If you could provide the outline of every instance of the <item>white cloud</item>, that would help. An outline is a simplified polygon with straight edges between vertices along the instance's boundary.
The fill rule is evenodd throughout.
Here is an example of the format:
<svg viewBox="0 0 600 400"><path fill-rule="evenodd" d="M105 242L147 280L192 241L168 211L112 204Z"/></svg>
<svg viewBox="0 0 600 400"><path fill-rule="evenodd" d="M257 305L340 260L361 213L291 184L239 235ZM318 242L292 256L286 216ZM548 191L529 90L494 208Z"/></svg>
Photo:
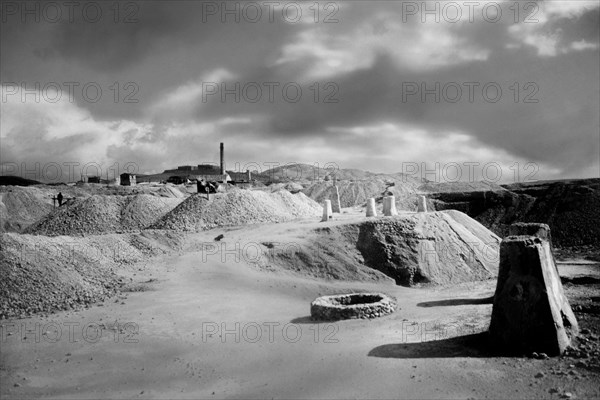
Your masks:
<svg viewBox="0 0 600 400"><path fill-rule="evenodd" d="M538 2L542 13L551 17L568 18L578 17L586 12L600 7L600 2L597 0L556 0L554 1L548 1Z"/></svg>
<svg viewBox="0 0 600 400"><path fill-rule="evenodd" d="M2 87L3 102L0 117L0 137L2 145L2 161L20 164L26 160L30 170L32 165L41 165L35 176L27 177L48 182L43 175L43 166L49 163L57 163L63 168L62 175L67 181L79 179L79 172L74 175L67 163L77 163L78 168L84 165L99 165L103 177L108 172L112 173L130 162L138 163L139 173L156 168L161 171L178 163L197 160L205 154L204 146L199 154L197 144L204 142L218 142L220 136L227 127L252 124L256 119L248 116L230 116L208 122L182 121L172 122L157 135L154 123L134 121L125 119L106 121L96 120L90 112L64 96L57 102L46 101L57 97L49 92L47 98L40 91L36 98L31 90L26 98L22 98L20 89ZM185 85L172 92L161 105L173 107L195 99L194 85ZM221 79L223 75L206 75L212 80ZM88 172L96 175L96 168L91 168Z"/></svg>
<svg viewBox="0 0 600 400"><path fill-rule="evenodd" d="M591 50L595 50L599 48L599 44L597 43L590 43L582 39L582 40L574 42L571 43L570 47L572 50L579 51Z"/></svg>
<svg viewBox="0 0 600 400"><path fill-rule="evenodd" d="M351 127L353 128L331 127L327 132L345 135L343 140L352 147L344 150L353 156L346 161L355 163L357 154L364 154L364 148L370 149L371 154L361 158L383 171L413 171L416 166L418 176L436 181L477 180L486 180L497 183L506 183L522 180L536 170L543 171L545 178L558 176L562 170L540 163L533 165L529 161L511 154L504 150L485 145L466 133L453 131L433 132L409 125L390 123L383 123L376 125ZM378 144L365 146L365 141L373 142L375 137ZM529 179L543 179L536 174L532 174ZM362 168L371 169L367 164ZM381 151L378 155L377 148Z"/></svg>
<svg viewBox="0 0 600 400"><path fill-rule="evenodd" d="M600 5L600 1L584 1L552 1L538 2L539 8L528 8L528 11L532 13L530 17L538 22L532 23L522 23L510 25L508 29L509 34L518 42L531 46L537 49L538 55L544 57L552 57L574 51L579 51L598 48L597 44L588 43L583 40L571 43L569 46L560 45L562 32L558 30L551 32L548 31L548 25L562 18L576 18L591 10L597 9ZM518 48L518 44L512 43L509 48Z"/></svg>
<svg viewBox="0 0 600 400"><path fill-rule="evenodd" d="M196 80L190 81L166 93L164 97L155 102L149 109L149 117L156 119L165 119L174 120L184 117L190 117L201 103L202 105L204 90L210 90L214 85L218 85L227 80L234 79L235 75L227 70L221 68L205 73Z"/></svg>
<svg viewBox="0 0 600 400"><path fill-rule="evenodd" d="M450 65L455 65L471 61L485 61L489 55L489 50L479 47L460 35L458 29L450 24L441 24L433 22L413 25L402 23L397 15L377 15L344 33L332 32L323 27L312 27L299 33L294 42L284 45L281 51L281 57L276 61L276 65L288 65L298 62L308 61L310 64L305 79L324 78L371 67L379 54L383 53L391 55L393 60L399 65L412 70L429 70Z"/></svg>

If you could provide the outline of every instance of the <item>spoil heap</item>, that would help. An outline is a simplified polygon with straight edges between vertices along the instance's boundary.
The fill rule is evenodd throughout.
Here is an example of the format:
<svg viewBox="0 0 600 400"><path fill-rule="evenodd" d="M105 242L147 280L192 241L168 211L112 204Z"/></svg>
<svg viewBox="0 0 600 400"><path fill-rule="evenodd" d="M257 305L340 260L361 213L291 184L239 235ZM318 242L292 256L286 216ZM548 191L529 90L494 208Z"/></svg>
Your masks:
<svg viewBox="0 0 600 400"><path fill-rule="evenodd" d="M46 193L36 187L0 187L0 232L9 231L14 231L18 232L47 215L53 209L51 195Z"/></svg>
<svg viewBox="0 0 600 400"><path fill-rule="evenodd" d="M52 237L11 233L5 233L0 236L0 277L0 319L10 317L73 309L103 300L115 294L124 282L117 274L128 269L136 269L150 257L165 254L180 250L183 245L183 239L179 233L146 230L140 234L111 234L83 237L70 237L64 236Z"/></svg>
<svg viewBox="0 0 600 400"><path fill-rule="evenodd" d="M233 226L258 223L273 222L282 222L305 217L318 217L322 211L321 206L302 193L292 194L285 190L281 190L273 193L268 193L261 191L237 190L226 193L211 195L208 201L204 195L192 195L153 225L154 229L167 229L183 231L198 231L205 230L220 226Z"/></svg>
<svg viewBox="0 0 600 400"><path fill-rule="evenodd" d="M102 234L116 232L130 232L146 228L175 207L181 202L182 198L171 198L159 197L147 194L139 194L132 196L109 196L95 195L83 200L79 200L68 207L64 206L56 209L46 216L25 230L26 233L54 236L63 235Z"/></svg>
<svg viewBox="0 0 600 400"><path fill-rule="evenodd" d="M268 265L273 265L305 275L326 279L373 281L388 281L391 277L397 284L406 286L443 285L492 279L498 275L498 257L500 238L473 219L458 211L449 210L441 212L415 213L404 213L391 217L373 217L340 221L323 222L320 228L309 227L292 232L263 237L264 253Z"/></svg>

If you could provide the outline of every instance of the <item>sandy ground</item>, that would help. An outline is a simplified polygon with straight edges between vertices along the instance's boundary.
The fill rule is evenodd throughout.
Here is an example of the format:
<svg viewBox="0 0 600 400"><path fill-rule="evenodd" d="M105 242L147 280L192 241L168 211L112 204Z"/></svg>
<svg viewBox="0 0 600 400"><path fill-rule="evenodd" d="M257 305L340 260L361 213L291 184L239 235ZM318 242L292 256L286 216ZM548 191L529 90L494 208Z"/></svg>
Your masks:
<svg viewBox="0 0 600 400"><path fill-rule="evenodd" d="M558 358L547 360L484 356L476 345L480 332L487 330L492 304L479 304L477 300L493 295L495 281L465 284L450 288L403 288L387 282L376 284L308 279L283 271L267 271L247 263L243 255L237 263L234 253L209 255L199 251L191 251L179 256L156 259L132 277L142 289L85 310L2 322L0 364L1 398L10 398L335 398L558 398L568 392L575 398L600 398L600 373L584 369L577 371L577 377L550 374L550 370L575 368L568 359ZM320 295L355 290L380 291L396 297L400 307L394 314L373 320L351 320L332 323L314 323L309 317L311 300ZM226 229L224 243L244 243L260 240L268 233L285 241L286 233L294 229L294 223ZM191 235L189 239L190 248L197 248L199 242L211 242L223 229Z"/></svg>

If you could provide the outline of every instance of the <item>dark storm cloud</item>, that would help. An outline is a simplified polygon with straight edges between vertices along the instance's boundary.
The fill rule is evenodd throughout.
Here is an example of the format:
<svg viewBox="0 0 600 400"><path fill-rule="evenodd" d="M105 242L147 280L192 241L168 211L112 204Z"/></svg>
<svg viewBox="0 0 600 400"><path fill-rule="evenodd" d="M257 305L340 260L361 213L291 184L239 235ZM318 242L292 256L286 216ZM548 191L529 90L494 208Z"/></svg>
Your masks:
<svg viewBox="0 0 600 400"><path fill-rule="evenodd" d="M211 141L228 140L247 143L246 151L256 151L259 159L264 148L284 149L307 143L326 147L332 157L347 160L347 153L359 148L373 159L394 157L394 147L385 143L411 148L415 133L444 144L452 132L470 136L474 142L457 141L466 146L476 145L508 157L543 163L561 171L562 176L576 176L598 161L598 81L598 7L585 12L552 10L537 24L512 26L511 20L454 24L423 24L418 17L403 22L401 2L341 2L336 24L268 22L264 19L258 23L223 23L218 15L203 20L203 2L141 2L133 24L115 24L109 17L94 25L80 20L73 23L20 25L14 22L2 27L2 70L3 80L95 80L107 88L114 82L133 81L139 85L138 102L132 104L110 101L110 93L95 105L77 99L75 105L90 112L89 118L97 122L125 120L144 127L99 126L97 130L108 129L111 140L103 141L101 150L107 158L135 160L142 165L197 159L193 149ZM459 84L464 91L458 102L406 94L407 83L434 88L436 84ZM220 92L206 97L206 84L224 85L231 90L238 83L238 102L229 94L223 102ZM482 85L495 82L503 91L501 100L495 103L482 99ZM259 84L263 97L254 104L242 91L246 84ZM298 103L284 97L283 86L292 83L303 89ZM448 157L448 153L464 154L470 149L444 148L445 154L431 152L431 159ZM476 82L475 101L470 103L464 82ZM386 124L397 127L396 138L375 129ZM524 96L532 93L530 82L534 84L536 103L523 103ZM269 101L267 83L276 83L274 101ZM513 100L515 82L519 88L519 101ZM314 99L317 82L319 99ZM86 141L73 142L84 147Z"/></svg>
<svg viewBox="0 0 600 400"><path fill-rule="evenodd" d="M234 114L261 113L268 116L269 135L295 137L316 135L329 137L331 143L345 144L336 141L338 133L326 133L326 127L350 127L374 125L382 121L414 124L435 133L456 130L467 133L481 142L534 162L547 162L570 173L576 173L597 160L599 150L598 129L598 51L570 51L551 57L540 57L537 47L522 44L521 49L506 49L506 43L514 42L504 24L474 24L463 29L460 33L492 51L488 59L422 71L417 71L397 65L387 54L380 54L371 67L329 79L321 79L321 85L331 81L339 87L339 103L325 104L313 100L311 91L307 90L310 83L302 85L305 92L301 102L295 103L281 99L274 103L262 102L253 105L243 99L236 104L230 96L224 105L218 95L202 107L198 117ZM557 44L559 48L567 46L574 41L593 40L597 33L598 11L594 10L572 18L562 18L542 29L542 33L564 33ZM413 83L431 88L457 83L463 87L463 94L459 102L453 103L442 98L438 102L430 94L423 100L419 94L405 97L405 85ZM310 67L312 62L302 62L291 69L282 70L277 68L262 74L246 75L237 82L263 82L267 77L278 75L281 83L292 82L298 77L298 71ZM487 83L499 86L503 91L501 100L497 103L485 100L482 89ZM465 82L475 83L475 102L469 102ZM226 87L233 88L237 81L226 81ZM367 147L372 138L364 138L364 143ZM518 86L518 100L513 99ZM581 22L578 30L571 26Z"/></svg>

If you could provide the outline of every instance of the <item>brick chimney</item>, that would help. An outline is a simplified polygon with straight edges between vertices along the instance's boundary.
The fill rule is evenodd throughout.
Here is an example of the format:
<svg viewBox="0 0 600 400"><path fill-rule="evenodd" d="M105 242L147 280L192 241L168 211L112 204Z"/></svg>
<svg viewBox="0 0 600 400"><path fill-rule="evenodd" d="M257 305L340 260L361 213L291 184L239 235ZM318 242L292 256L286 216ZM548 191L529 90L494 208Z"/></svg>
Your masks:
<svg viewBox="0 0 600 400"><path fill-rule="evenodd" d="M221 141L220 146L220 174L223 175L225 174L224 152L224 145Z"/></svg>

